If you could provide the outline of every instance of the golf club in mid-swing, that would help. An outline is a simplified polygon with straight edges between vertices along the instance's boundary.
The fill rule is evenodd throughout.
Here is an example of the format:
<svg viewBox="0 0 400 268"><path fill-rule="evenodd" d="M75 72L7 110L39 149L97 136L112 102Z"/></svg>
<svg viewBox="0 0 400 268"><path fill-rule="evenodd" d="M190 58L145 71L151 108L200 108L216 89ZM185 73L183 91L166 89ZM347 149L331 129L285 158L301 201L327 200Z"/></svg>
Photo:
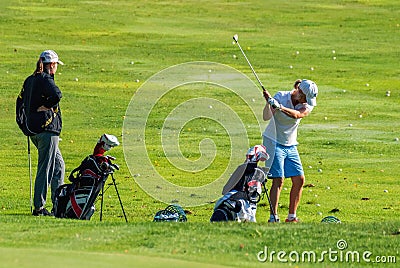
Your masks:
<svg viewBox="0 0 400 268"><path fill-rule="evenodd" d="M238 41L238 36L236 33L233 37L233 38L235 42L238 46L247 62L251 69L254 75L261 87L263 91L263 93L264 91L269 99L271 97L271 95L265 88L259 78L252 66L246 55L243 50Z"/></svg>

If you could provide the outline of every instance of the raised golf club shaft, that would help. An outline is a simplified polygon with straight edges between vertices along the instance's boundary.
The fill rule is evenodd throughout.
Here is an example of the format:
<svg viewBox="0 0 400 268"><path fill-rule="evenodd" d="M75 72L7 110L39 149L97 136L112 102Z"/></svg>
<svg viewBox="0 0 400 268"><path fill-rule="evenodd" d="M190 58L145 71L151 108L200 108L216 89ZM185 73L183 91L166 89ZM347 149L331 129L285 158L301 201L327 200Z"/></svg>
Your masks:
<svg viewBox="0 0 400 268"><path fill-rule="evenodd" d="M264 92L266 93L268 97L272 97L271 96L267 90L266 90L258 76L251 64L242 48L238 41L238 36L236 33L233 37L234 40L238 46L241 52L246 60L252 71L256 79L260 85L263 91Z"/></svg>

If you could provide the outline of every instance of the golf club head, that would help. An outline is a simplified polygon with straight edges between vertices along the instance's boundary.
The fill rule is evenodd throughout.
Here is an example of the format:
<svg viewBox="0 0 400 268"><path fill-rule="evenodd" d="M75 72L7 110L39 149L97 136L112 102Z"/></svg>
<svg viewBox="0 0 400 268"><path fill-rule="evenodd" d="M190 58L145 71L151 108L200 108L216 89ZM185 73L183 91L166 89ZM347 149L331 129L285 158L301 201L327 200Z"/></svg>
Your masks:
<svg viewBox="0 0 400 268"><path fill-rule="evenodd" d="M233 37L234 40L237 44L238 40L238 36L236 33Z"/></svg>

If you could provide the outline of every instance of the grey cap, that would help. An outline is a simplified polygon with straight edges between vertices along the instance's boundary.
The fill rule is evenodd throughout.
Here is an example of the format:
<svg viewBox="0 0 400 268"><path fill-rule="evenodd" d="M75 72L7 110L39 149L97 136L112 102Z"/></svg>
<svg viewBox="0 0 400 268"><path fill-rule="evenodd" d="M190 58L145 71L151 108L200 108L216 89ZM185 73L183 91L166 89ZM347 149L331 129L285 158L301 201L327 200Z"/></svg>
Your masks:
<svg viewBox="0 0 400 268"><path fill-rule="evenodd" d="M52 50L45 50L40 54L40 58L42 58L43 63L51 63L56 62L61 65L65 65L64 64L59 58L56 52Z"/></svg>
<svg viewBox="0 0 400 268"><path fill-rule="evenodd" d="M299 87L306 96L307 102L308 104L312 106L316 106L316 98L318 94L318 88L314 81L309 80L305 79L303 80L302 80L299 86Z"/></svg>

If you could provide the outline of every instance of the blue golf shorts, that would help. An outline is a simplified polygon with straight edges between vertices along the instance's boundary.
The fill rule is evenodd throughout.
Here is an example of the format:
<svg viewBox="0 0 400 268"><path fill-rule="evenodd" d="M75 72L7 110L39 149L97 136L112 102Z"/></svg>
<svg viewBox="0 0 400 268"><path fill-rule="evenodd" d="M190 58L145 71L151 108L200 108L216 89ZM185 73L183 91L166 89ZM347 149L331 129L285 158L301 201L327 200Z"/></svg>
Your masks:
<svg viewBox="0 0 400 268"><path fill-rule="evenodd" d="M304 171L302 165L296 145L288 146L281 145L267 138L263 137L263 143L266 148L268 153L270 156L269 160L266 163L266 167L269 168L269 172L268 177L273 178L288 178L290 177L304 175Z"/></svg>

